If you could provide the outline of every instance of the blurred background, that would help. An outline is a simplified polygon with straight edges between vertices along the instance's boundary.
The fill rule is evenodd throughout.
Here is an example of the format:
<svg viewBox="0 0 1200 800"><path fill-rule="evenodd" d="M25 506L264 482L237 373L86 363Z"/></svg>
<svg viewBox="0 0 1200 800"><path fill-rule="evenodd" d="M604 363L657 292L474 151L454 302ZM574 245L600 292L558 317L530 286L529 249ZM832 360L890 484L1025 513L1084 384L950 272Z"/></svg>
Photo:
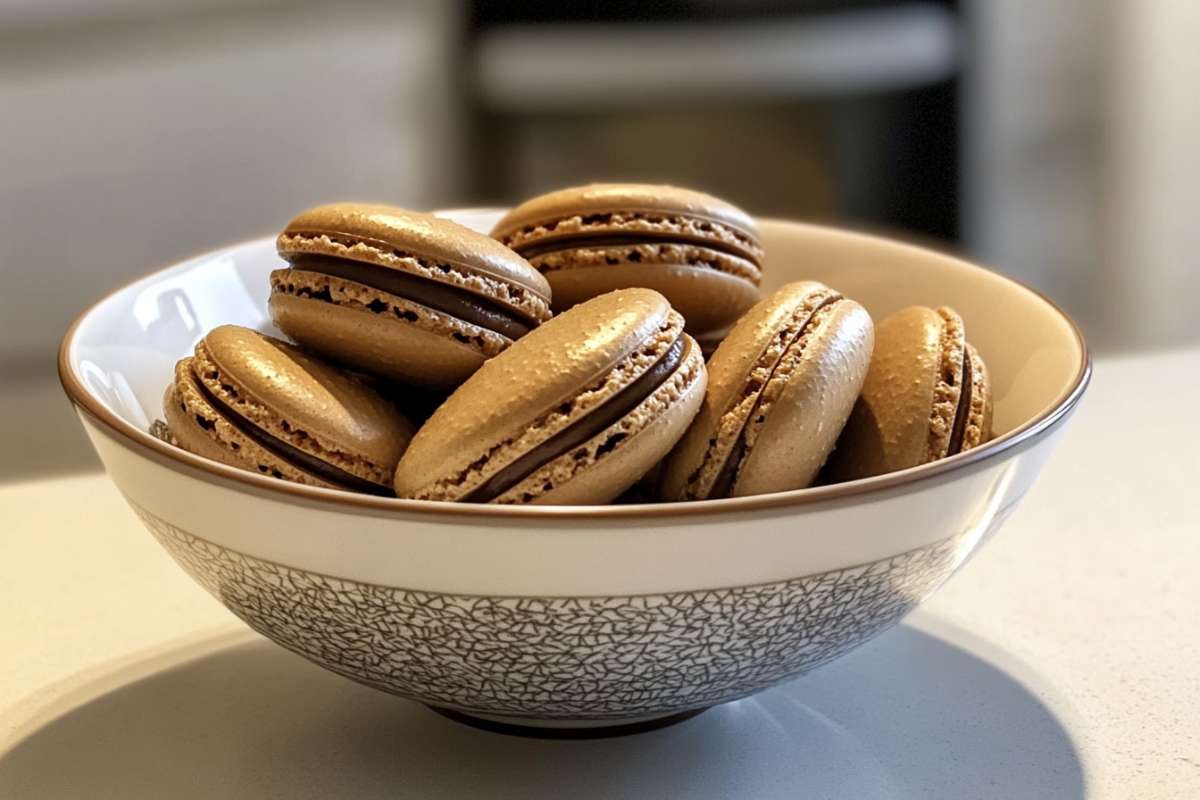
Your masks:
<svg viewBox="0 0 1200 800"><path fill-rule="evenodd" d="M837 222L965 252L1046 292L1078 318L1099 354L1177 347L1199 339L1200 234L1191 196L1199 185L1200 5L1189 0L965 0L958 2L779 0L636 2L307 2L303 0L0 0L0 366L0 480L90 468L96 464L54 376L55 347L73 316L116 285L198 251L275 231L299 209L335 199L370 199L417 208L510 203L546 189L592 180L666 181L712 191L756 213Z"/></svg>

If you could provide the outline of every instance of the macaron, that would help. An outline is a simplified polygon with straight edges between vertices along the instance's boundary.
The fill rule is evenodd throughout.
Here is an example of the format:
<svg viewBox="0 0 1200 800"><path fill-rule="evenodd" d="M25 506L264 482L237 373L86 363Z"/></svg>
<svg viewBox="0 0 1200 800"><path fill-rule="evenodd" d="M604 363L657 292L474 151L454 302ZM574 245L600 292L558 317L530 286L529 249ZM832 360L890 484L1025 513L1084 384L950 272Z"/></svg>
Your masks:
<svg viewBox="0 0 1200 800"><path fill-rule="evenodd" d="M982 357L967 341L964 320L954 309L913 306L894 313L878 324L874 356L860 398L839 441L827 473L831 482L867 477L923 464L971 449L987 441L991 434L993 407L991 379Z"/></svg>
<svg viewBox="0 0 1200 800"><path fill-rule="evenodd" d="M229 465L298 483L390 496L394 467L414 434L413 426L384 398L359 379L306 354L290 344L243 327L224 325L209 332L195 347L194 354L177 362L174 379L164 395L164 411L171 439L186 450Z"/></svg>
<svg viewBox="0 0 1200 800"><path fill-rule="evenodd" d="M703 398L707 377L699 346L684 331L683 319L659 292L635 287L609 293L580 304L536 329L488 362L455 391L418 432L395 470L395 489L398 496L425 500L522 504L596 504L609 502L631 486L667 453L689 425Z"/></svg>
<svg viewBox="0 0 1200 800"><path fill-rule="evenodd" d="M277 239L277 250L290 266L271 273L270 315L279 328L309 350L364 372L434 389L454 388L480 366L551 316L550 288L545 279L522 258L490 238L448 220L388 206L340 203L309 209L292 220Z"/></svg>
<svg viewBox="0 0 1200 800"><path fill-rule="evenodd" d="M688 332L694 335L728 326L759 299L763 251L756 224L743 210L708 194L671 186L635 184L595 184L556 191L528 200L510 211L495 226L491 235L523 256L545 276L553 290L553 310L560 312L590 298L619 288L644 287L660 291L685 318Z"/></svg>
<svg viewBox="0 0 1200 800"><path fill-rule="evenodd" d="M867 373L873 345L873 322L863 306L821 283L804 281L785 285L753 307L731 330L708 361L709 388L694 422L663 466L659 493L664 500L700 500L761 494L802 488L810 485L822 466L853 407Z"/></svg>

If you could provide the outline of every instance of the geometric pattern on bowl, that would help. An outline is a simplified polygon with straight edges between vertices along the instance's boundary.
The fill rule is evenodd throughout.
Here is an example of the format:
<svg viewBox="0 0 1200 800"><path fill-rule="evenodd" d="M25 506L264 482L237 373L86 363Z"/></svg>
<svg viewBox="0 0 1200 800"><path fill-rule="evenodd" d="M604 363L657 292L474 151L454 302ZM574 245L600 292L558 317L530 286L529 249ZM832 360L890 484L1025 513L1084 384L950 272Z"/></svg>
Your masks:
<svg viewBox="0 0 1200 800"><path fill-rule="evenodd" d="M295 569L221 547L177 528L135 505L133 509L184 570L252 628L287 648L339 674L396 695L462 711L527 719L600 720L671 714L736 699L822 665L895 624L954 572L978 540L961 534L891 557L857 566L761 585L655 595L611 597L497 597L444 594L367 584Z"/></svg>

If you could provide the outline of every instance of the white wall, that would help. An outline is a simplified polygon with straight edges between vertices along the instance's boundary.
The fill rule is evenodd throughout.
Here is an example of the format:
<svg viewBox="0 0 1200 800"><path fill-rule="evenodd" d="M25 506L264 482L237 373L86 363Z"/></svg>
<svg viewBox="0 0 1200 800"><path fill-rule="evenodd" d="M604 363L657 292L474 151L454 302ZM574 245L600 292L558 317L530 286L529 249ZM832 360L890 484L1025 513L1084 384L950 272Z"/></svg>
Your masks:
<svg viewBox="0 0 1200 800"><path fill-rule="evenodd" d="M0 369L8 376L48 371L56 342L75 313L118 283L191 253L246 237L270 233L307 205L338 198L377 199L420 207L457 198L448 50L450 17L436 0L380 6L236 6L172 2L166 15L152 4L124 2L120 19L105 19L103 6L80 0L77 19L68 0L58 0L42 15L0 16L0 269L6 289L0 293Z"/></svg>
<svg viewBox="0 0 1200 800"><path fill-rule="evenodd" d="M1101 206L1101 147L1104 125L1103 37L1107 21L1104 0L971 0L965 4L967 39L964 49L964 228L968 249L986 262L1042 289L1083 319L1090 316L1094 307L1092 294L1101 248L1097 235Z"/></svg>
<svg viewBox="0 0 1200 800"><path fill-rule="evenodd" d="M303 207L334 199L374 199L419 207L462 201L457 166L451 69L452 4L426 0L379 4L324 4L254 0L0 0L0 330L0 480L94 466L94 458L55 379L54 358L58 341L74 315L113 287L184 256L252 236L271 234Z"/></svg>
<svg viewBox="0 0 1200 800"><path fill-rule="evenodd" d="M1200 339L1200 91L1200 4L1186 0L1121 0L1115 4L1112 29L1115 43L1108 64L1110 80L1105 157L1107 169L1103 229L1106 243L1104 292L1110 306L1131 308L1130 314L1112 316L1121 341L1129 346L1177 342L1182 336Z"/></svg>
<svg viewBox="0 0 1200 800"><path fill-rule="evenodd" d="M974 0L966 4L968 28L965 135L966 222L968 246L983 259L1045 291L1077 316L1094 347L1107 352L1173 346L1200 339L1200 227L1195 210L1200 164L1200 4L1186 0L1063 0L1049 4L1034 0Z"/></svg>

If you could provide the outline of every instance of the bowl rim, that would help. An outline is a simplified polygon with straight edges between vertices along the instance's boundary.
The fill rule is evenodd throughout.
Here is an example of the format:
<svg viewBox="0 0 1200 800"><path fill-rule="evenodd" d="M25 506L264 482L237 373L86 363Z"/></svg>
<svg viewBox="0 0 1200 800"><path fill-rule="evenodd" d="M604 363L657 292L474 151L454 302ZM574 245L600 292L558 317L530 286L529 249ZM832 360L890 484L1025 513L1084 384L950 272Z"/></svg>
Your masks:
<svg viewBox="0 0 1200 800"><path fill-rule="evenodd" d="M749 496L714 500L618 505L549 506L476 504L380 497L283 481L216 462L164 442L113 413L86 388L72 366L70 355L80 326L97 309L117 295L181 265L212 255L260 244L274 236L257 237L203 252L151 271L108 292L77 315L62 338L57 357L58 376L65 393L74 406L114 439L156 456L153 460L168 468L190 473L210 483L232 483L245 492L280 500L299 500L330 510L375 514L388 511L405 516L416 515L500 522L528 519L642 519L665 522L680 518L723 516L741 512L806 507L912 485L992 460L1043 435L1067 418L1078 404L1090 382L1093 369L1091 354L1079 325L1058 303L1021 281L989 269L950 250L934 248L851 229L769 217L756 217L757 222L798 226L844 237L864 239L953 260L968 268L987 272L1042 301L1067 323L1081 355L1079 368L1069 384L1043 412L980 447L915 467L843 483ZM439 214L502 211L488 208L458 208L434 212Z"/></svg>

